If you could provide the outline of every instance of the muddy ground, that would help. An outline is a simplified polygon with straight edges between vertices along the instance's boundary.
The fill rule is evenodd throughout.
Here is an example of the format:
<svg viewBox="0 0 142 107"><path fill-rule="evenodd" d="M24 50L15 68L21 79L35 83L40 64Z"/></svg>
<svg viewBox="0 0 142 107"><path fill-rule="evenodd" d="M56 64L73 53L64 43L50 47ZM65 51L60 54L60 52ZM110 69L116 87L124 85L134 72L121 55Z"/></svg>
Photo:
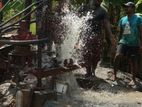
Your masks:
<svg viewBox="0 0 142 107"><path fill-rule="evenodd" d="M138 87L134 88L129 86L128 84L130 81L131 74L124 72L118 72L118 79L117 84L108 79L110 78L112 73L112 69L110 68L100 67L99 64L96 70L96 76L98 77L84 78L85 70L86 69L81 69L65 75L64 74L63 78L66 76L70 84L69 85L70 90L63 94L58 95L57 100L48 101L48 100L44 103L42 107L142 107L142 92L141 94L142 88L142 81L138 79L137 78L138 83ZM1 84L0 90L1 89L3 89L3 91L1 90L4 93L6 93L8 94L7 97L2 96L2 94L1 92L1 101L5 99L2 99L3 98L8 98L8 96L10 100L8 100L4 103L8 103L8 101L12 100L12 93L14 96L15 90L12 88L11 92L10 90L8 93L6 91L6 87L5 90ZM9 85L7 82L7 89ZM4 107L5 106L0 106L0 107ZM9 92L11 93L10 95ZM10 106L13 107L15 106Z"/></svg>
<svg viewBox="0 0 142 107"><path fill-rule="evenodd" d="M109 79L110 78L112 73L112 69L110 68L106 68L98 66L96 70L97 79L96 77L93 77L88 79L84 79L83 74L84 76L85 70L86 69L82 69L79 71L74 73L76 78L77 78L77 82L79 86L77 90L73 91L73 92L70 99L72 99L69 101L71 107L142 107L142 92L141 94L142 88L142 84L141 80L137 78L138 84L137 82L137 87L132 87L127 84L129 84L131 75L128 73L119 71L117 77L118 75L118 79L117 84Z"/></svg>

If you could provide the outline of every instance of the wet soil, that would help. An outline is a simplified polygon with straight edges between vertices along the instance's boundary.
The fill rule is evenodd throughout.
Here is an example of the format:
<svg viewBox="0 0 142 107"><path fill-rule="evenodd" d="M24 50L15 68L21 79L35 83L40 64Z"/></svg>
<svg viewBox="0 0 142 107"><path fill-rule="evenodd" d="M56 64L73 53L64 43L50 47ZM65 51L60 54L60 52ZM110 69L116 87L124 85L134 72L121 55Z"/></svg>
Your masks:
<svg viewBox="0 0 142 107"><path fill-rule="evenodd" d="M110 78L112 74L112 69L110 68L106 68L98 66L96 70L96 77L86 78L84 78L85 70L86 69L80 69L76 71L75 71L71 74L65 74L63 77L66 75L66 79L72 84L68 87L72 87L72 89L68 92L65 94L61 94L56 97L58 97L56 101L50 101L48 99L42 107L142 107L142 92L141 94L142 88L142 82L141 80L137 78L137 87L135 88L128 85L131 79L131 75L128 73L119 71L117 76L118 78L117 83L114 83L114 82L110 80ZM2 93L7 93L5 97L2 96L7 101L3 101L1 102L9 103L12 101L13 97L14 94L15 96L15 92L14 88L10 88L9 92L6 91L10 85L10 84L7 83L4 87L2 84L0 88L2 91ZM76 80L77 84L75 86L75 81L72 80ZM3 100L5 100L4 99L0 99ZM74 76L71 75L73 74ZM9 104L4 104L7 105Z"/></svg>
<svg viewBox="0 0 142 107"><path fill-rule="evenodd" d="M131 81L131 74L124 72L119 71L117 75L118 79L117 82L115 82L111 81L112 69L110 68L106 68L98 66L96 70L96 75L97 77L88 78L84 78L83 75L83 73L86 70L82 69L82 74L80 73L75 74L76 78L77 78L77 82L80 88L81 89L82 89L78 95L76 93L76 97L75 98L77 103L79 101L80 105L79 103L78 107L142 107L142 92L141 94L142 88L142 82L141 80L137 78L137 87L129 86L129 82ZM76 105L72 107L77 107L77 105Z"/></svg>

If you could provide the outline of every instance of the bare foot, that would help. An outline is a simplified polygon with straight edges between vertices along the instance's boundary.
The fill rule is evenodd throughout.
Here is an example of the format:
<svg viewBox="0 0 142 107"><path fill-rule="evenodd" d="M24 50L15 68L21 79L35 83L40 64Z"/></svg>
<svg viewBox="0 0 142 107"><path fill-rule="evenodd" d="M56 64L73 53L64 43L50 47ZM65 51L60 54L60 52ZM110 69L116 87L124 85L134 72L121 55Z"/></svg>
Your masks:
<svg viewBox="0 0 142 107"><path fill-rule="evenodd" d="M113 74L110 79L113 81L116 81L117 79L117 77Z"/></svg>
<svg viewBox="0 0 142 107"><path fill-rule="evenodd" d="M107 79L112 81L116 81L117 78L115 74L114 76L114 73L111 71L110 70L107 74L108 78Z"/></svg>
<svg viewBox="0 0 142 107"><path fill-rule="evenodd" d="M109 80L114 81L118 80L117 79L117 78L113 73L109 78Z"/></svg>
<svg viewBox="0 0 142 107"><path fill-rule="evenodd" d="M131 86L132 86L136 85L136 81L132 80L129 82L130 87Z"/></svg>

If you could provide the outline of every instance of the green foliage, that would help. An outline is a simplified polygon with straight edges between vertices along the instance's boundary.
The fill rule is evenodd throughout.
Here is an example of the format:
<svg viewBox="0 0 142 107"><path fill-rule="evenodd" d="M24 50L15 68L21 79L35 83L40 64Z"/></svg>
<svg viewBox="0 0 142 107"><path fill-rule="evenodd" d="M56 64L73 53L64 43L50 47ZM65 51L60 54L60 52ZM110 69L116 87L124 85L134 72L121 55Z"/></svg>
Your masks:
<svg viewBox="0 0 142 107"><path fill-rule="evenodd" d="M24 9L24 4L25 0L14 0L12 1L7 5L3 11L4 20L6 20L13 16L19 12Z"/></svg>
<svg viewBox="0 0 142 107"><path fill-rule="evenodd" d="M102 4L101 5L108 10L112 5L115 6L121 6L121 4L122 4L124 0L103 0Z"/></svg>
<svg viewBox="0 0 142 107"><path fill-rule="evenodd" d="M141 13L142 13L142 0L138 0L136 3L136 12Z"/></svg>
<svg viewBox="0 0 142 107"><path fill-rule="evenodd" d="M4 5L5 4L9 1L7 0L2 0Z"/></svg>
<svg viewBox="0 0 142 107"><path fill-rule="evenodd" d="M124 0L103 0L103 3L108 4L118 5L122 4Z"/></svg>

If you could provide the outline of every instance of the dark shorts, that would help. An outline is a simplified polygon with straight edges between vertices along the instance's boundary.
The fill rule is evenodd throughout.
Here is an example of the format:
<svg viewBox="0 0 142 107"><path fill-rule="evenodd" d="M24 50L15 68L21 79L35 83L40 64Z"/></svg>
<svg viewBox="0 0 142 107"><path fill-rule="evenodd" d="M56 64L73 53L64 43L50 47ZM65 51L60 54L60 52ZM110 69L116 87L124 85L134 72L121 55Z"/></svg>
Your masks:
<svg viewBox="0 0 142 107"><path fill-rule="evenodd" d="M100 60L100 56L102 47L102 40L101 36L96 36L88 38L87 39L83 48L83 58L86 64L90 64L97 65L98 61Z"/></svg>
<svg viewBox="0 0 142 107"><path fill-rule="evenodd" d="M117 51L116 52L117 54L121 54L129 57L133 57L137 58L139 55L139 46L128 46L123 44L119 44L117 47Z"/></svg>

